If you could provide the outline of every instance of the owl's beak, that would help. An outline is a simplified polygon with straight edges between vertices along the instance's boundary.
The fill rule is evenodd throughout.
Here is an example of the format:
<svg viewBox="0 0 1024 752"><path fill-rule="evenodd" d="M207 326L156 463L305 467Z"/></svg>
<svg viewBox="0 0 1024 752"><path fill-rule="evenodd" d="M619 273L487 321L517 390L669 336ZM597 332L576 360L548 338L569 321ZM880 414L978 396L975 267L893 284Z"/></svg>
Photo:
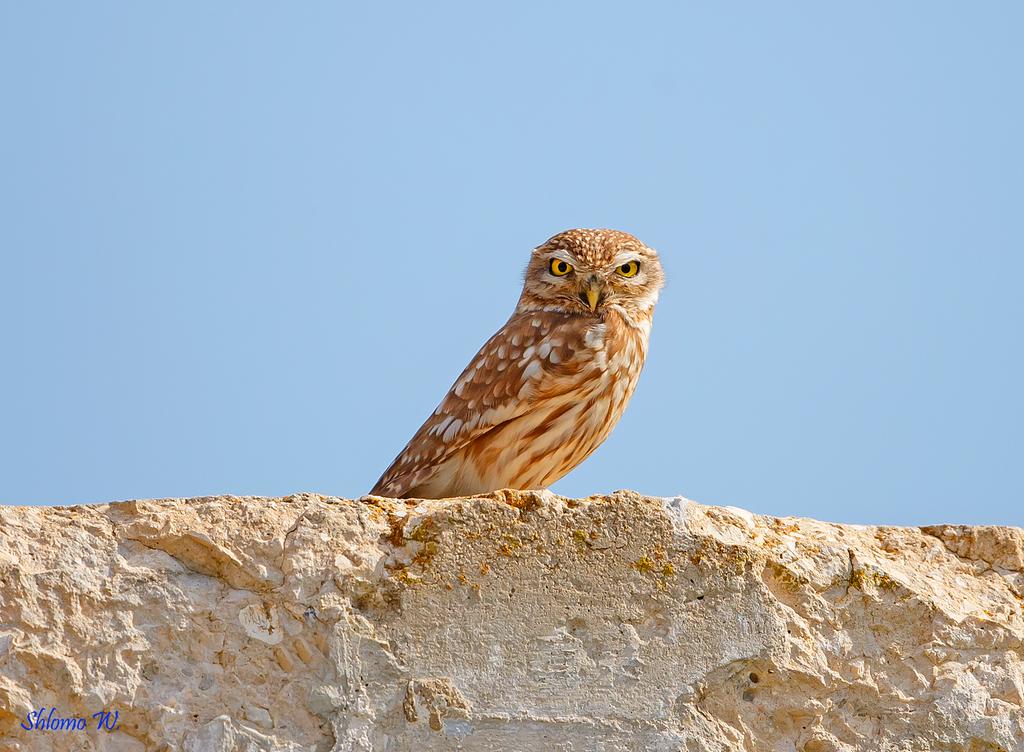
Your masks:
<svg viewBox="0 0 1024 752"><path fill-rule="evenodd" d="M592 276L584 283L583 290L580 296L581 300L588 305L591 311L595 311L598 305L601 301L604 285L602 280L596 276Z"/></svg>

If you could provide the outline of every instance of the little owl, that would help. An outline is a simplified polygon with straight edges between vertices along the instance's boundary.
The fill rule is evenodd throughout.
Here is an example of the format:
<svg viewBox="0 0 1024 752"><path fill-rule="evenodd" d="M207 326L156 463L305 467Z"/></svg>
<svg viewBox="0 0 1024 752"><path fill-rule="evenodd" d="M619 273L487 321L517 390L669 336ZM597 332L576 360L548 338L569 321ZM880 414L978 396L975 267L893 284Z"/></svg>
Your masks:
<svg viewBox="0 0 1024 752"><path fill-rule="evenodd" d="M610 230L571 229L555 236L532 252L521 296L510 320L482 347L442 401L371 490L371 494L396 498L439 498L476 495L503 488L536 489L547 487L581 463L605 440L621 416L635 388L646 356L653 311L665 278L656 252L625 232Z"/></svg>

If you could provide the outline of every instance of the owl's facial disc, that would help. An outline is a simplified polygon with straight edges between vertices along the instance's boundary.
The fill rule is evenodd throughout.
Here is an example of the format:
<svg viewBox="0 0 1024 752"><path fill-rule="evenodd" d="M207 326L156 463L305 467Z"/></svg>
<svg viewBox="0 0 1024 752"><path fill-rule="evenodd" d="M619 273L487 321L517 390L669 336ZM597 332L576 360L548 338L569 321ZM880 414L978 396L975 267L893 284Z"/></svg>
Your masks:
<svg viewBox="0 0 1024 752"><path fill-rule="evenodd" d="M609 309L633 318L650 313L657 301L664 279L657 253L629 234L613 230L575 229L558 234L534 250L525 274L524 285L518 308L528 310L554 310L587 316L603 316Z"/></svg>

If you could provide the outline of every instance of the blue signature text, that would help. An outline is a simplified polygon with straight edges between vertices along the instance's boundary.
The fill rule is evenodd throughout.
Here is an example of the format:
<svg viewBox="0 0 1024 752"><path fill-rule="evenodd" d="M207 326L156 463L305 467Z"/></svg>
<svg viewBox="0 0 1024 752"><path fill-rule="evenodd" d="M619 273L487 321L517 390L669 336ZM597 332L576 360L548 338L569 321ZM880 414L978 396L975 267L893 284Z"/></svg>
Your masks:
<svg viewBox="0 0 1024 752"><path fill-rule="evenodd" d="M62 717L56 707L48 709L44 706L27 714L26 719L20 724L23 729L33 731L82 731L88 729L90 725L85 717ZM97 730L105 730L109 732L117 729L119 714L117 710L112 711L102 710L90 716L96 723L91 727Z"/></svg>

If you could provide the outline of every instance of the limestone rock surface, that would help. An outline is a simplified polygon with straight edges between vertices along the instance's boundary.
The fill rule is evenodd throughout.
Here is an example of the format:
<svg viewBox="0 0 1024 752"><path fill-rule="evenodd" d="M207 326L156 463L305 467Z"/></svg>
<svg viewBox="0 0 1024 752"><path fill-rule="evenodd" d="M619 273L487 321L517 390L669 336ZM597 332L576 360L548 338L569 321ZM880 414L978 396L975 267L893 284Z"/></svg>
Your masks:
<svg viewBox="0 0 1024 752"><path fill-rule="evenodd" d="M89 506L0 508L0 750L370 751L732 751L956 750L1022 752L1024 741L1024 529L941 525L924 528L850 526L752 515L746 511L623 493L577 501L542 493L503 492L482 498L439 501L350 500L305 494L280 499L227 497L141 501ZM84 730L37 727L52 718L88 722ZM96 730L93 713L118 713L114 730Z"/></svg>

